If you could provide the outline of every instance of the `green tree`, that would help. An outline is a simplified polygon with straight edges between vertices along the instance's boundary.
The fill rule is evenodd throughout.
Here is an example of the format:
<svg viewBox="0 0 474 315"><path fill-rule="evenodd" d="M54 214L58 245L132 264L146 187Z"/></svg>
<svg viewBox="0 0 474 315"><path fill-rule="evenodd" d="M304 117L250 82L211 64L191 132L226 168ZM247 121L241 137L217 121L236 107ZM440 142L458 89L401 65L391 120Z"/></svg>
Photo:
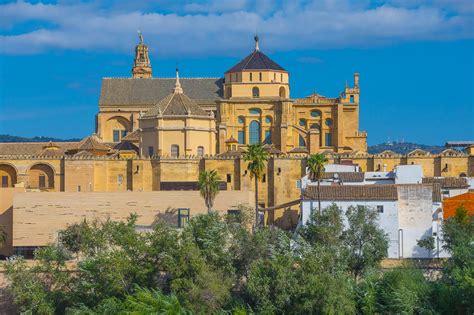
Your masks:
<svg viewBox="0 0 474 315"><path fill-rule="evenodd" d="M344 232L344 241L348 251L348 267L353 275L355 280L358 281L359 277L367 270L378 267L383 258L387 257L388 242L388 238L384 231L378 227L378 212L371 208L364 206L350 207L346 212L348 227Z"/></svg>
<svg viewBox="0 0 474 315"><path fill-rule="evenodd" d="M428 236L424 238L416 241L418 246L427 250L429 258L431 258L431 253L435 248L435 238L432 236Z"/></svg>
<svg viewBox="0 0 474 315"><path fill-rule="evenodd" d="M325 164L329 161L328 160L323 154L312 154L314 155L310 155L307 161L307 165L309 172L309 177L311 181L317 181L318 185L317 184L318 204L318 210L321 214L321 210L320 187L320 182L323 177L325 168Z"/></svg>
<svg viewBox="0 0 474 315"><path fill-rule="evenodd" d="M219 192L219 182L220 180L217 174L217 170L213 170L207 171L205 170L200 172L198 180L198 184L200 193L204 200L209 213L211 212L213 207L215 198Z"/></svg>
<svg viewBox="0 0 474 315"><path fill-rule="evenodd" d="M249 145L243 156L244 161L248 162L247 169L250 174L250 178L254 178L255 180L255 227L257 227L259 222L258 201L258 184L259 180L263 177L265 170L265 164L268 160L269 156L267 152L263 148L262 144L253 144Z"/></svg>
<svg viewBox="0 0 474 315"><path fill-rule="evenodd" d="M444 223L442 228L444 245L442 246L451 254L451 258L447 260L441 281L437 284L436 301L439 301L438 308L445 312L456 310L457 313L463 313L470 314L474 313L474 306L472 302L474 299L474 216L468 214L465 208L461 205L456 211L455 215L447 219Z"/></svg>

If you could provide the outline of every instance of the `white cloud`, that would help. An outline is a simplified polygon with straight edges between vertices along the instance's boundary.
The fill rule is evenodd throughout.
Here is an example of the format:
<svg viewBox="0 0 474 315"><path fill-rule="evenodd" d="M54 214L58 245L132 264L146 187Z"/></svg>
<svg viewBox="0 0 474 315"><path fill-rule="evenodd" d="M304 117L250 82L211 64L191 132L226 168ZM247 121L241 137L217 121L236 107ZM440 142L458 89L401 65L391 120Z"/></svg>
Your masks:
<svg viewBox="0 0 474 315"><path fill-rule="evenodd" d="M22 2L0 5L0 42L0 54L35 54L57 49L108 51L119 52L130 51L136 41L136 29L142 29L152 52L164 55L215 55L219 54L238 55L252 47L251 36L257 29L262 40L262 49L269 51L278 51L294 49L313 49L317 48L375 46L417 40L451 40L467 38L474 38L474 13L471 0L412 0L394 0L383 3L375 1L326 0L322 1L286 1L274 2L266 0L256 2L243 0L233 1L212 0L195 2L188 1L183 4L180 12L172 2L160 1L149 7L120 7L115 2L85 3L33 4Z"/></svg>

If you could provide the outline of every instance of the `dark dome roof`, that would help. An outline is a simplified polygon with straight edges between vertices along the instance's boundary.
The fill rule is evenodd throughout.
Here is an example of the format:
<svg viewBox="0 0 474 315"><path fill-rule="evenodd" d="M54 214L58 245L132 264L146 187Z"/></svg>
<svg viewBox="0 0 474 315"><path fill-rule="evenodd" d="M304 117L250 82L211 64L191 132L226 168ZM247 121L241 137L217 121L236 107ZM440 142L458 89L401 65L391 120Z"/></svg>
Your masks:
<svg viewBox="0 0 474 315"><path fill-rule="evenodd" d="M285 69L272 60L267 56L263 53L258 50L256 50L241 61L226 72L227 73L236 72L244 70L273 70L286 71Z"/></svg>

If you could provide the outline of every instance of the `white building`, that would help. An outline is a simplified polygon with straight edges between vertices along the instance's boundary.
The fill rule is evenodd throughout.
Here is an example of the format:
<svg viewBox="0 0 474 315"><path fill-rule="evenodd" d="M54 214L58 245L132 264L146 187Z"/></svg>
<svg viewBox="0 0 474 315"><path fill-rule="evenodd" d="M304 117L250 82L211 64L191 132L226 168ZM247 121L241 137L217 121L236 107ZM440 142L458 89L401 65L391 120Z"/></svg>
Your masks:
<svg viewBox="0 0 474 315"><path fill-rule="evenodd" d="M379 211L379 226L387 233L389 240L388 258L429 258L429 253L424 249L417 246L417 241L428 236L433 236L433 212L441 207L440 185L436 184L393 184L391 185L349 185L321 186L320 190L321 196L321 204L322 210L334 203L345 213L350 206L367 206ZM307 224L311 214L318 209L317 185L311 183L302 190L301 209L301 225ZM438 250L435 250L430 257L438 257ZM440 252L440 257L446 255Z"/></svg>

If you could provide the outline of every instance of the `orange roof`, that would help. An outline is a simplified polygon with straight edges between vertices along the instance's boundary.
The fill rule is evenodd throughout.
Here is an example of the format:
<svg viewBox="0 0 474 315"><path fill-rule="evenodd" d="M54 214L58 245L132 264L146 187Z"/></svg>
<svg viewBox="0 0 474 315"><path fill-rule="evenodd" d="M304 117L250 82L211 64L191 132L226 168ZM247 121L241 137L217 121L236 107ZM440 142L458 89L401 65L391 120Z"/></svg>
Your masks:
<svg viewBox="0 0 474 315"><path fill-rule="evenodd" d="M463 194L449 198L443 200L443 210L444 216L443 214L444 220L448 218L455 215L456 209L462 206L466 209L469 215L474 215L474 192L468 192Z"/></svg>

